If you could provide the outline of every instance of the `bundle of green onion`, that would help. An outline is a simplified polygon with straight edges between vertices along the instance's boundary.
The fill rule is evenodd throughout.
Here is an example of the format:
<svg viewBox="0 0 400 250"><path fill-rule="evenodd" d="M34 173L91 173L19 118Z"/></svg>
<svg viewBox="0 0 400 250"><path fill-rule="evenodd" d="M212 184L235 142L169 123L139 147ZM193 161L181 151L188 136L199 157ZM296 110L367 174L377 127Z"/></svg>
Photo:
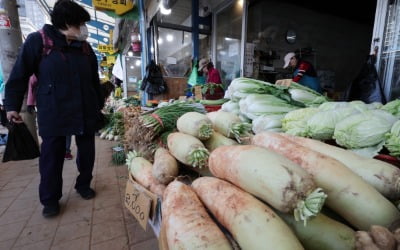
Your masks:
<svg viewBox="0 0 400 250"><path fill-rule="evenodd" d="M188 112L193 112L206 113L205 109L203 105L198 103L174 103L157 109L152 113L141 116L141 121L145 127L152 128L155 135L157 135L164 131L168 131L172 130L176 127L176 123L179 117Z"/></svg>

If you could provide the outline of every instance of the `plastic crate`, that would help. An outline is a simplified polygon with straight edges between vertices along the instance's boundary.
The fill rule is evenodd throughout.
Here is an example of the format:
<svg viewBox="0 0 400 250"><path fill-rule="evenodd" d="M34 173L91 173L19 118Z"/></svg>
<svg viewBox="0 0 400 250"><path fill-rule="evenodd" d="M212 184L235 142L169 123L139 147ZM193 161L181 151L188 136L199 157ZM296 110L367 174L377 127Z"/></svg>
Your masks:
<svg viewBox="0 0 400 250"><path fill-rule="evenodd" d="M204 105L205 108L207 112L212 112L217 111L222 108L220 107L223 105Z"/></svg>

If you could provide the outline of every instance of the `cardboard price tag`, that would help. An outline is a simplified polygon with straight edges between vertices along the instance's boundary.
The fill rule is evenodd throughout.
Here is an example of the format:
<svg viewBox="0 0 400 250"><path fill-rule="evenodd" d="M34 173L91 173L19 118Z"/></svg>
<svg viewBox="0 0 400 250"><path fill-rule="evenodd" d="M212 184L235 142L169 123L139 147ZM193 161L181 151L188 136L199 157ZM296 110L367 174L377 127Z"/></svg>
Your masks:
<svg viewBox="0 0 400 250"><path fill-rule="evenodd" d="M195 99L198 100L202 100L203 98L202 94L202 90L201 86L196 86L194 87Z"/></svg>
<svg viewBox="0 0 400 250"><path fill-rule="evenodd" d="M132 214L139 222L143 229L146 230L151 207L151 203L152 199L142 192L139 189L131 180L128 180L126 188L125 197L125 205Z"/></svg>

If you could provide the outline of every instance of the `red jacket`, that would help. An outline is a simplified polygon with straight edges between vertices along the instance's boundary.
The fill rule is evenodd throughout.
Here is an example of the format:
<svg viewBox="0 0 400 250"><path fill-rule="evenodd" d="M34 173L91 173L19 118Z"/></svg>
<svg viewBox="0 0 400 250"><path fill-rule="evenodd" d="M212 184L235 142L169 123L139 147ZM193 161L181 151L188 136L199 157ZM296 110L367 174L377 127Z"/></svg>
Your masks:
<svg viewBox="0 0 400 250"><path fill-rule="evenodd" d="M208 71L207 81L205 82L210 83L215 83L219 84L222 83L220 76L220 75L217 69L213 68L210 68Z"/></svg>
<svg viewBox="0 0 400 250"><path fill-rule="evenodd" d="M218 70L214 68L210 68L208 71L208 74L206 83L208 83L221 84L222 82ZM223 98L224 94L224 90L220 87L214 89L214 93L212 94L211 95L210 90L207 91L205 95L205 99L212 100L220 99Z"/></svg>

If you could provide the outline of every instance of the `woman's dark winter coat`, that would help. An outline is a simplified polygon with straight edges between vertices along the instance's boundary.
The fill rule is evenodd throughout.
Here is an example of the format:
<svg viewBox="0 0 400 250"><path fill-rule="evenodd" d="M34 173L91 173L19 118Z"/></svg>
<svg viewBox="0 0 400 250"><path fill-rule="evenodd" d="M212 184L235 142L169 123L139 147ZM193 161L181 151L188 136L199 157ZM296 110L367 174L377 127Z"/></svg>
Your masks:
<svg viewBox="0 0 400 250"><path fill-rule="evenodd" d="M38 85L36 94L39 135L47 136L79 135L85 133L94 133L98 128L100 112L104 105L104 99L101 94L96 55L86 42L74 41L68 44L64 35L51 25L45 25L42 30L55 43L48 55L44 55L42 35L38 32L33 33L28 36L19 53L16 63L6 84L5 93L5 110L10 111L20 111L24 95L28 88L28 81L30 76L35 73L38 79Z"/></svg>

